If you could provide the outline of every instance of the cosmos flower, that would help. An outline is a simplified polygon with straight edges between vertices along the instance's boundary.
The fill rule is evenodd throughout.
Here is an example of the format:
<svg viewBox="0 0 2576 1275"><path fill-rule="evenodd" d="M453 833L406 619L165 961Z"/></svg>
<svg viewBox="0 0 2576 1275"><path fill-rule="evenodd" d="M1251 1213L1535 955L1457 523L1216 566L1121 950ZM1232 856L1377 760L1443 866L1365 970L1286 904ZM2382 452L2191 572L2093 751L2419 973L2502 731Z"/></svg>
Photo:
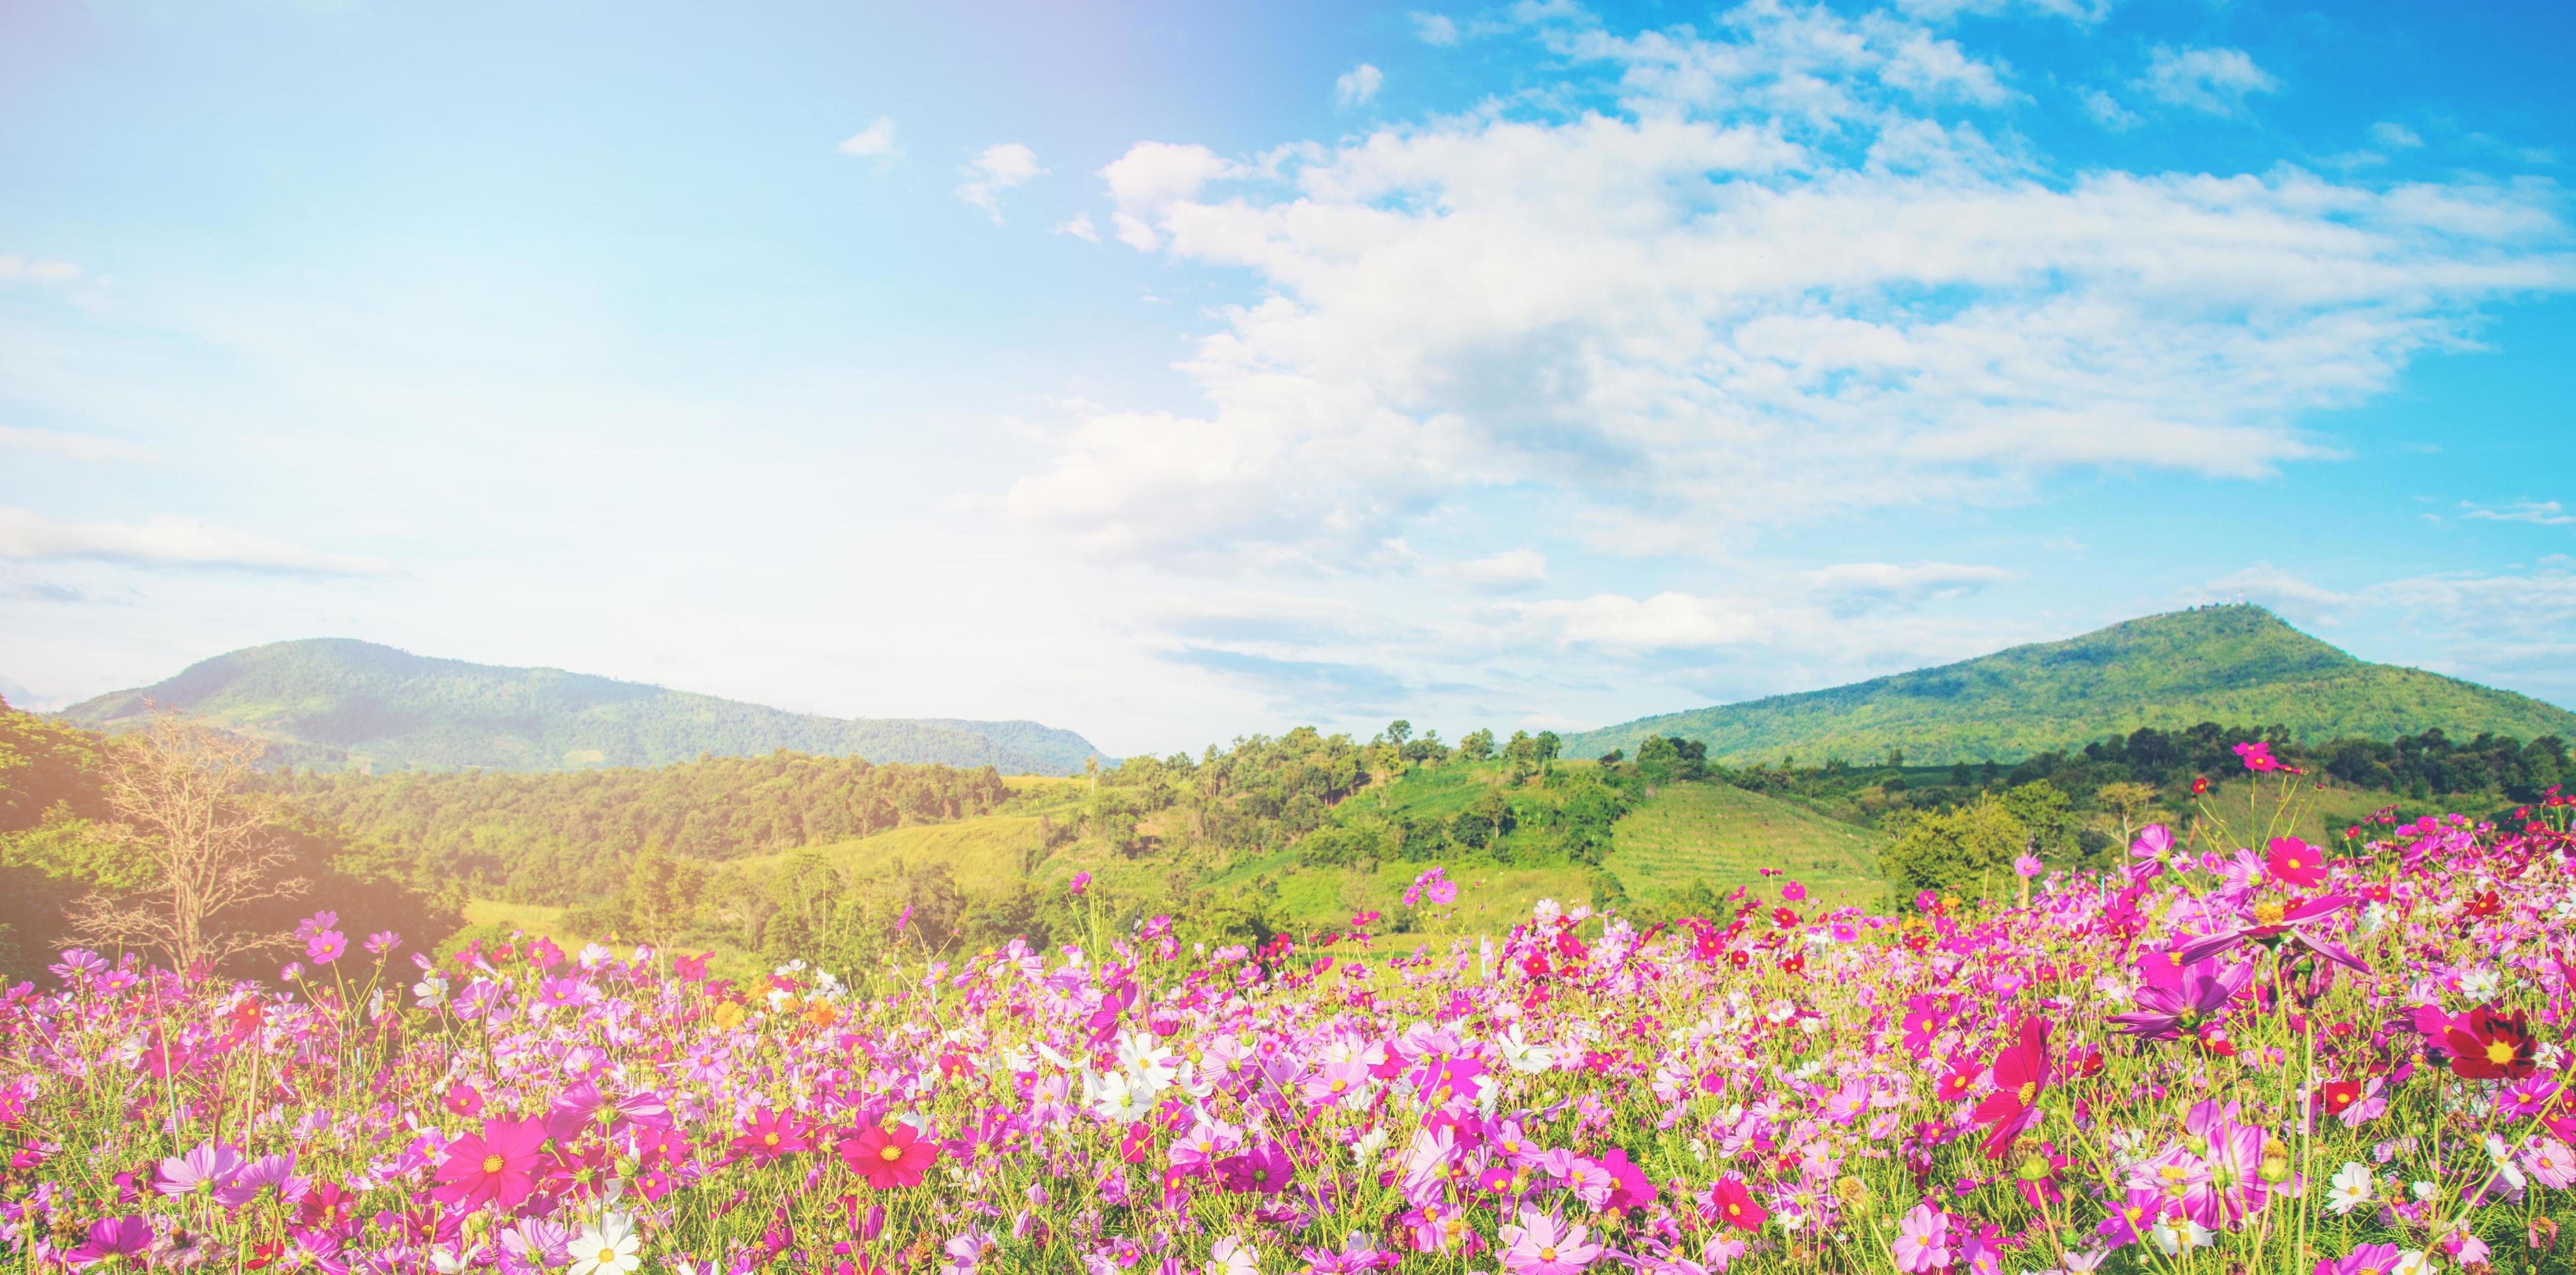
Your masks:
<svg viewBox="0 0 2576 1275"><path fill-rule="evenodd" d="M916 1187L941 1153L938 1143L924 1138L911 1124L898 1120L890 1127L874 1124L863 1126L838 1142L839 1157L871 1187L880 1191Z"/></svg>
<svg viewBox="0 0 2576 1275"><path fill-rule="evenodd" d="M469 1211L487 1204L506 1212L528 1197L533 1187L534 1173L543 1158L540 1149L546 1139L542 1120L488 1120L481 1134L464 1134L449 1144L431 1193L433 1198Z"/></svg>

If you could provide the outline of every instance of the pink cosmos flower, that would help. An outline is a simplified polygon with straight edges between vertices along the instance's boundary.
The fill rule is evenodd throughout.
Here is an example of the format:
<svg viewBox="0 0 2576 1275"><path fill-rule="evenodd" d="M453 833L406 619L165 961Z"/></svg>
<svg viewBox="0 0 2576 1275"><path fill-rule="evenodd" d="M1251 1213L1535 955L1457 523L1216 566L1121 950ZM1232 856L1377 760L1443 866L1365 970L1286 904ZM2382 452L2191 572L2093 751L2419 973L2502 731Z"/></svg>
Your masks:
<svg viewBox="0 0 2576 1275"><path fill-rule="evenodd" d="M336 929L320 930L306 940L307 958L318 965L326 965L335 962L346 950L345 936Z"/></svg>
<svg viewBox="0 0 2576 1275"><path fill-rule="evenodd" d="M1899 1221L1899 1237L1892 1244L1892 1254L1899 1269L1911 1275L1918 1275L1948 1267L1951 1260L1950 1219L1946 1213L1938 1212L1927 1203L1918 1205Z"/></svg>
<svg viewBox="0 0 2576 1275"><path fill-rule="evenodd" d="M1588 1229L1580 1224L1570 1224L1552 1214L1525 1207L1520 1210L1517 1223L1505 1223L1498 1232L1504 1246L1501 1258L1504 1269L1516 1275L1572 1275L1586 1267L1603 1252L1600 1245L1587 1243Z"/></svg>

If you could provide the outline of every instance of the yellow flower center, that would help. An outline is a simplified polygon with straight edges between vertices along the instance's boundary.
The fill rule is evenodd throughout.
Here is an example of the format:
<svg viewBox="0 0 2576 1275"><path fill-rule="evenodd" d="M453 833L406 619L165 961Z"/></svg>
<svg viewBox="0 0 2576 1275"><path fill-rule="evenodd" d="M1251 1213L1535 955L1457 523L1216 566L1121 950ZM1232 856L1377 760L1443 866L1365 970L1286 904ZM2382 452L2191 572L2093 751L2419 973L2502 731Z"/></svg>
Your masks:
<svg viewBox="0 0 2576 1275"><path fill-rule="evenodd" d="M594 1260L601 1265L613 1265L618 1257L615 1249L611 1247L602 1247Z"/></svg>
<svg viewBox="0 0 2576 1275"><path fill-rule="evenodd" d="M2500 1040L2487 1045L2486 1056L2489 1062L2498 1065L2508 1064L2514 1060L2515 1050L2511 1044Z"/></svg>
<svg viewBox="0 0 2576 1275"><path fill-rule="evenodd" d="M2017 1094L2018 1099L2023 1105L2028 1106L2034 1102L2038 1088L2037 1082L2026 1082L2019 1087Z"/></svg>
<svg viewBox="0 0 2576 1275"><path fill-rule="evenodd" d="M1557 1256L1557 1250L1552 1246L1544 1246L1540 1250L1541 1261L1554 1261Z"/></svg>
<svg viewBox="0 0 2576 1275"><path fill-rule="evenodd" d="M897 1145L887 1144L879 1153L881 1160L890 1163L899 1160L902 1155L902 1151Z"/></svg>
<svg viewBox="0 0 2576 1275"><path fill-rule="evenodd" d="M488 1174L500 1173L506 1166L505 1158L497 1154L488 1155L483 1162L483 1171Z"/></svg>
<svg viewBox="0 0 2576 1275"><path fill-rule="evenodd" d="M2268 926L2280 924L2286 916L2286 907L2276 902L2265 902L2254 908L2254 915L2259 924Z"/></svg>
<svg viewBox="0 0 2576 1275"><path fill-rule="evenodd" d="M762 1140L764 1146L771 1147L778 1146L781 1140L780 1136L776 1131L764 1133Z"/></svg>

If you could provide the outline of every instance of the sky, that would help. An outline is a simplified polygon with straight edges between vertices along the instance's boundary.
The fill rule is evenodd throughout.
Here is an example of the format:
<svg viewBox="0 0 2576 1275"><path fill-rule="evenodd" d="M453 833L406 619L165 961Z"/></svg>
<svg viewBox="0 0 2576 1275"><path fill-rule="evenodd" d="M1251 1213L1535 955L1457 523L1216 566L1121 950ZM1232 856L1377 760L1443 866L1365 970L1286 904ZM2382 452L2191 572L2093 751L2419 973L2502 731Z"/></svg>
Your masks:
<svg viewBox="0 0 2576 1275"><path fill-rule="evenodd" d="M1028 718L1079 730L1111 754L1164 753L1300 724L1558 730L1870 677L2209 601L2255 601L2361 657L2436 669L2576 707L2576 85L2563 72L2576 6L2158 0L1897 0L1875 5L960 3L948 5L0 0L0 694L39 707L158 680L203 657L267 641L341 635L482 663L563 667L831 715Z"/></svg>

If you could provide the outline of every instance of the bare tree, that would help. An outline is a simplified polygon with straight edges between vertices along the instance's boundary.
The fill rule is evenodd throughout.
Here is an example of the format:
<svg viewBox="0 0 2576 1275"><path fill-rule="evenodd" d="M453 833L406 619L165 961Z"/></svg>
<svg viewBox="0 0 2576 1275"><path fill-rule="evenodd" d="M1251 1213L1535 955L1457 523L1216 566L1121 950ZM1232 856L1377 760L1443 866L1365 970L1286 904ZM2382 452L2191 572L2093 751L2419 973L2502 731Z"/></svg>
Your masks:
<svg viewBox="0 0 2576 1275"><path fill-rule="evenodd" d="M244 791L264 746L159 709L146 729L117 742L104 775L104 798L114 821L105 831L143 860L145 884L119 894L95 893L76 903L69 923L82 941L164 952L178 969L219 965L232 957L279 946L289 937L285 931L255 932L240 914L252 904L301 896L307 882L287 874L293 858L291 846Z"/></svg>

